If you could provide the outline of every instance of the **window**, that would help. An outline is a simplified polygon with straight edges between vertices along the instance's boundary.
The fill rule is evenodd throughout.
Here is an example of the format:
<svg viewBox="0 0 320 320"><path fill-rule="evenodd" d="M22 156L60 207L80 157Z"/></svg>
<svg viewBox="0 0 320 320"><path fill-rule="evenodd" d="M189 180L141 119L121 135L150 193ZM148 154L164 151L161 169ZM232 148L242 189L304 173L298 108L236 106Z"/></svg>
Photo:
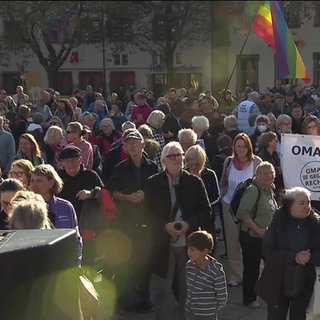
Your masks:
<svg viewBox="0 0 320 320"><path fill-rule="evenodd" d="M79 86L80 88L84 88L88 85L92 85L93 89L96 91L103 92L103 73L101 72L79 72Z"/></svg>
<svg viewBox="0 0 320 320"><path fill-rule="evenodd" d="M128 54L114 54L112 55L113 57L113 61L114 65L118 65L116 66L123 65L128 65Z"/></svg>
<svg viewBox="0 0 320 320"><path fill-rule="evenodd" d="M300 13L300 6L299 2L290 2L290 4L289 5L285 5L282 9L283 10L283 14L288 26L288 28L300 28L301 24Z"/></svg>
<svg viewBox="0 0 320 320"><path fill-rule="evenodd" d="M113 54L113 64L116 65L120 65L120 54Z"/></svg>
<svg viewBox="0 0 320 320"><path fill-rule="evenodd" d="M320 2L316 1L315 3L314 1L314 27L320 27Z"/></svg>
<svg viewBox="0 0 320 320"><path fill-rule="evenodd" d="M259 55L241 55L239 62L238 60L237 73L237 89L238 91L242 91L244 90L246 86L250 86L253 90L257 91L259 90L258 81L259 76L258 72L259 60ZM236 59L239 59L239 56L237 56Z"/></svg>
<svg viewBox="0 0 320 320"><path fill-rule="evenodd" d="M154 53L152 53L152 62L151 62L153 65L158 64L158 55Z"/></svg>
<svg viewBox="0 0 320 320"><path fill-rule="evenodd" d="M128 65L128 55L126 54L122 54L121 57L122 65Z"/></svg>
<svg viewBox="0 0 320 320"><path fill-rule="evenodd" d="M176 53L176 64L182 64L182 54L180 53Z"/></svg>
<svg viewBox="0 0 320 320"><path fill-rule="evenodd" d="M83 31L83 40L87 42L97 42L101 41L101 37L102 33L100 20L98 19L92 19L88 30Z"/></svg>
<svg viewBox="0 0 320 320"><path fill-rule="evenodd" d="M54 88L62 95L71 95L73 91L73 86L72 73L70 72L57 72L54 79Z"/></svg>

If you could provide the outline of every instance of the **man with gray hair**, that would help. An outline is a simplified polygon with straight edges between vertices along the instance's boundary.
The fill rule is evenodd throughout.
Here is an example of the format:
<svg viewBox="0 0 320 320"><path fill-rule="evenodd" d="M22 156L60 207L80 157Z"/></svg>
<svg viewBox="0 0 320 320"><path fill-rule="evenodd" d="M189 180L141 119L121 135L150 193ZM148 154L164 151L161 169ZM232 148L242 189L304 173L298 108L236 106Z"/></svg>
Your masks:
<svg viewBox="0 0 320 320"><path fill-rule="evenodd" d="M186 296L185 275L185 266L188 258L187 254L186 237L192 232L196 230L200 227L204 227L209 220L211 215L211 209L205 187L202 180L196 176L183 169L184 152L181 146L178 142L174 141L168 143L163 149L161 155L161 159L164 170L148 178L145 190L145 196L152 234L152 239L151 243L152 247L151 258L152 266L151 293L154 295L152 300L155 306L155 319L177 320L184 319L184 305ZM175 274L175 269L178 283L178 287L179 303L175 298L172 289L172 285Z"/></svg>
<svg viewBox="0 0 320 320"><path fill-rule="evenodd" d="M256 115L256 116L260 114L261 114L258 104L260 100L260 96L258 92L254 91L248 94L248 99L241 101L232 112L232 114L236 116L237 120L238 129L248 134L251 134L251 131L249 119Z"/></svg>
<svg viewBox="0 0 320 320"><path fill-rule="evenodd" d="M8 132L9 131L4 130L4 117L0 116L0 151L1 149L0 156L0 164L3 176L6 177L9 171L14 158L16 153L15 145L15 141L13 136L12 133Z"/></svg>

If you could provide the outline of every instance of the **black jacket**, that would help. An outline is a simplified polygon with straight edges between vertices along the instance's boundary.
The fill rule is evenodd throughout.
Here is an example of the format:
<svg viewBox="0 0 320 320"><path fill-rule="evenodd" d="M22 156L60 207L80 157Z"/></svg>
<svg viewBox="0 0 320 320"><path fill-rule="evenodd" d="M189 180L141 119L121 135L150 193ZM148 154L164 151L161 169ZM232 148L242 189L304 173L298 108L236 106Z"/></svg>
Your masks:
<svg viewBox="0 0 320 320"><path fill-rule="evenodd" d="M295 264L295 258L296 252L292 250L293 244L289 242L288 224L296 228L297 235L303 219L294 221L288 212L287 213L282 206L276 213L263 239L263 252L265 259L265 266L262 274L258 282L258 294L271 305L278 305L283 289L283 282L286 266ZM305 249L311 249L311 257L310 261L305 267L305 271L306 279L303 291L303 295L305 304L307 306L312 295L315 278L315 266L320 264L320 217L316 212L312 211L305 221L305 227L308 233L308 239Z"/></svg>
<svg viewBox="0 0 320 320"><path fill-rule="evenodd" d="M170 236L164 230L165 225L170 221L171 206L171 200L167 173L163 171L150 177L147 182L145 190L145 198L147 202L147 208L150 219L150 223L152 230L153 239L152 246L152 271L162 277L166 277L169 257L169 248ZM182 169L179 182L176 188L176 196L179 203L182 214L183 220L187 222L190 226L188 233L195 231L200 227L204 227L210 218L211 214L211 209L206 190L203 181L198 177L191 174L185 170Z"/></svg>

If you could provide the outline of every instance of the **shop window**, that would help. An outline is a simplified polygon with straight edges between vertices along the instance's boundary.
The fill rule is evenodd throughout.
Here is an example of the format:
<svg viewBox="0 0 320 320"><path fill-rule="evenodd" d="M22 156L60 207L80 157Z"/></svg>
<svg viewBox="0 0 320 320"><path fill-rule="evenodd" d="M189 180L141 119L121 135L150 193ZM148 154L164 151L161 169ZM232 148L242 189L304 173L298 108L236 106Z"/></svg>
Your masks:
<svg viewBox="0 0 320 320"><path fill-rule="evenodd" d="M56 91L60 92L61 95L71 95L73 91L73 86L72 73L70 72L57 72L56 77L55 75L54 82L53 87L54 87Z"/></svg>

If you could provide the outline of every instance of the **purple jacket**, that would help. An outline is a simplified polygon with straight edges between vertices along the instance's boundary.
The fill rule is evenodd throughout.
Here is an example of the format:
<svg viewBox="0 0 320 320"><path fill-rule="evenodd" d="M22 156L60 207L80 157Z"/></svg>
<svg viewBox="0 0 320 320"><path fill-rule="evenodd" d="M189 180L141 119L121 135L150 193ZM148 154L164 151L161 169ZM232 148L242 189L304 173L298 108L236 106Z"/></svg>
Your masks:
<svg viewBox="0 0 320 320"><path fill-rule="evenodd" d="M76 229L77 233L78 255L79 264L81 264L82 254L83 243L82 242L82 238L79 232L78 223L76 213L74 208L72 204L67 200L63 199L59 197L53 196L48 202L49 209L55 216L55 228L72 228Z"/></svg>

